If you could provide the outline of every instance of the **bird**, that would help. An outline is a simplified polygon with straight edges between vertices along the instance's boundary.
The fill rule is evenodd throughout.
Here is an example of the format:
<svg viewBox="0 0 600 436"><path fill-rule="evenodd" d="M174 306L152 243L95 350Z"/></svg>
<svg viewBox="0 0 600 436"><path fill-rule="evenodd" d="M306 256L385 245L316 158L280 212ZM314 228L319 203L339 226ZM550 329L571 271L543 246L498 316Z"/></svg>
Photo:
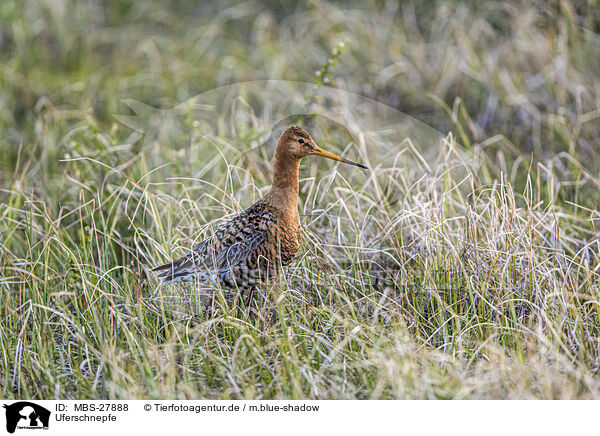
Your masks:
<svg viewBox="0 0 600 436"><path fill-rule="evenodd" d="M284 130L278 141L273 158L273 177L271 189L267 194L247 209L223 224L209 237L203 240L182 257L154 268L163 283L198 281L229 289L236 288L242 291L253 288L262 283L271 281L277 278L283 267L291 263L299 250L301 238L301 227L298 213L299 173L300 162L303 158L314 155L331 159L365 169L369 167L326 151L319 147L308 132L298 125L291 125Z"/></svg>

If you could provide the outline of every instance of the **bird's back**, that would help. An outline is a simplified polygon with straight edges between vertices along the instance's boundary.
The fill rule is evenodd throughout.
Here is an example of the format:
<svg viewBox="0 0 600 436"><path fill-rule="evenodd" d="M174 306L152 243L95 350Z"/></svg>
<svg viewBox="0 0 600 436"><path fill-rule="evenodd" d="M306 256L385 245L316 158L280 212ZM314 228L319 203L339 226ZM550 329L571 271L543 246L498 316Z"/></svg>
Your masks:
<svg viewBox="0 0 600 436"><path fill-rule="evenodd" d="M218 228L215 234L195 246L188 255L158 267L153 271L164 271L159 275L166 283L197 280L227 287L248 288L272 277L277 271L279 266L285 266L291 262L299 249L300 228L297 218L290 217L270 202L267 198L263 198Z"/></svg>

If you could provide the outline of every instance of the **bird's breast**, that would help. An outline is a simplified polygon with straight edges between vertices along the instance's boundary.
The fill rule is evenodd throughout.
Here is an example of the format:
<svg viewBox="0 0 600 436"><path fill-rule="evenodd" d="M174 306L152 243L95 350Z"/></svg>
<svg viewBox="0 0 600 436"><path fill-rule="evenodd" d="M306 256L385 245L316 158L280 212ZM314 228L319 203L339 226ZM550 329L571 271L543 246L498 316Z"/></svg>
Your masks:
<svg viewBox="0 0 600 436"><path fill-rule="evenodd" d="M272 259L283 265L288 265L296 255L299 249L301 240L301 228L297 216L281 216L270 233L269 238L272 249L271 255Z"/></svg>

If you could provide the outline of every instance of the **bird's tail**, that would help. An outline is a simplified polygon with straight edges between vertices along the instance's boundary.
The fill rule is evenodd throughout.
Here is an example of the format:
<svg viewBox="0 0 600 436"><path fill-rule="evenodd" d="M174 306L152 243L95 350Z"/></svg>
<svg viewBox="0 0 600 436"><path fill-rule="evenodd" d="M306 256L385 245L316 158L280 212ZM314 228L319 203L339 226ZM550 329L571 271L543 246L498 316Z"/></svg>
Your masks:
<svg viewBox="0 0 600 436"><path fill-rule="evenodd" d="M161 271L169 269L175 269L177 265L177 263L182 259L180 259L160 265L156 267L151 270L153 272ZM162 275L161 273L159 276Z"/></svg>
<svg viewBox="0 0 600 436"><path fill-rule="evenodd" d="M153 272L163 271L156 277L163 279L163 283L185 282L194 281L198 281L217 286L220 282L219 278L220 274L204 269L190 261L190 258L186 256L158 266L152 269Z"/></svg>

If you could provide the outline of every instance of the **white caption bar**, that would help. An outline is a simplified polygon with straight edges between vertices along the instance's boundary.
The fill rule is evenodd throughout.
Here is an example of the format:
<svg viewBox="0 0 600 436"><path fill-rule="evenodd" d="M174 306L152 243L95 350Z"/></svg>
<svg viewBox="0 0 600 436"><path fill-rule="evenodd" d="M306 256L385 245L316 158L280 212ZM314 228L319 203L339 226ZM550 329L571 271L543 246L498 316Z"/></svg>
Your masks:
<svg viewBox="0 0 600 436"><path fill-rule="evenodd" d="M75 435L80 436L134 434L167 436L191 431L195 434L276 435L311 435L394 434L419 435L426 434L461 435L479 433L488 435L525 434L576 434L591 430L597 433L597 402L477 401L225 401L171 401L167 400L105 401L33 401L0 400L5 407L0 413L0 434L31 435ZM40 434L34 430L46 430Z"/></svg>

